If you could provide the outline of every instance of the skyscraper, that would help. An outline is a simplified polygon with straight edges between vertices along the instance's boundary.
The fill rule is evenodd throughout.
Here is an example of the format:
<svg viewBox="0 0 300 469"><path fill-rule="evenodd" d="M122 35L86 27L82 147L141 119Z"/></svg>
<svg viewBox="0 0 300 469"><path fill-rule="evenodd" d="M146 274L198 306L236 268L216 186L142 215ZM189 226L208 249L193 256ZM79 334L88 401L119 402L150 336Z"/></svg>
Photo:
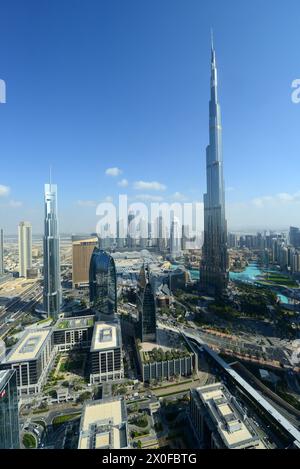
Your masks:
<svg viewBox="0 0 300 469"><path fill-rule="evenodd" d="M19 258L19 273L20 277L27 277L27 270L32 267L32 228L30 223L25 221L19 222L18 231Z"/></svg>
<svg viewBox="0 0 300 469"><path fill-rule="evenodd" d="M1 277L4 273L4 240L3 229L0 229L0 275Z"/></svg>
<svg viewBox="0 0 300 469"><path fill-rule="evenodd" d="M98 239L95 237L87 237L79 239L78 237L72 237L72 280L73 288L77 288L89 284L89 274L90 262L92 254L94 249L98 244Z"/></svg>
<svg viewBox="0 0 300 469"><path fill-rule="evenodd" d="M180 230L181 230L179 221L177 217L176 218L173 212L171 220L170 235L170 254L173 259L175 259L181 255L181 235Z"/></svg>
<svg viewBox="0 0 300 469"><path fill-rule="evenodd" d="M14 370L0 370L0 449L20 449L19 434L18 398L17 388L16 371Z"/></svg>
<svg viewBox="0 0 300 469"><path fill-rule="evenodd" d="M90 301L98 319L108 320L113 319L117 311L117 298L116 273L115 262L111 255L97 247L95 247L91 258L89 274Z"/></svg>
<svg viewBox="0 0 300 469"><path fill-rule="evenodd" d="M156 342L156 306L154 293L150 282L149 273L149 268L143 264L140 273L137 290L137 298L138 320L138 336L142 342Z"/></svg>
<svg viewBox="0 0 300 469"><path fill-rule="evenodd" d="M58 230L57 209L57 185L53 184L50 181L50 184L45 184L45 209L44 232L43 245L44 255L44 290L43 295L44 309L48 316L57 319L60 309L62 297L61 288L60 263L60 246Z"/></svg>
<svg viewBox="0 0 300 469"><path fill-rule="evenodd" d="M200 282L201 286L204 290L217 292L223 289L227 286L229 276L228 271L227 236L227 225L225 215L225 194L223 174L222 139L221 112L218 100L218 86L216 56L213 43L212 42L211 59L211 97L209 105L209 144L206 151L207 192L204 196L204 242L202 250L202 257L200 269Z"/></svg>

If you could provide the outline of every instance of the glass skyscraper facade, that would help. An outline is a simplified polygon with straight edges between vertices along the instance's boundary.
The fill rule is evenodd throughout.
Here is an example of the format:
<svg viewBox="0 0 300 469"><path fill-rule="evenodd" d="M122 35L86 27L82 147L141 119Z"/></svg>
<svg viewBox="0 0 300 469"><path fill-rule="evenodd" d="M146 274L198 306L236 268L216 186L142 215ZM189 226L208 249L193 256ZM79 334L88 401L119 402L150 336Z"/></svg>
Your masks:
<svg viewBox="0 0 300 469"><path fill-rule="evenodd" d="M206 151L207 192L204 196L204 241L202 251L202 257L200 269L200 280L201 288L207 291L212 291L216 292L221 291L227 286L229 277L227 245L227 224L225 216L225 194L223 172L222 139L221 111L218 101L218 84L216 58L215 50L212 43L211 60L211 97L209 105L209 144Z"/></svg>
<svg viewBox="0 0 300 469"><path fill-rule="evenodd" d="M60 244L58 230L57 207L57 185L49 183L51 184L45 184L45 209L44 232L43 244L44 254L44 290L43 297L44 309L48 316L57 319L60 309L62 297L61 288L60 261Z"/></svg>
<svg viewBox="0 0 300 469"><path fill-rule="evenodd" d="M142 342L156 342L156 306L154 293L150 282L149 275L149 269L143 265L141 269L139 278L138 282L137 293L138 322L138 336Z"/></svg>
<svg viewBox="0 0 300 469"><path fill-rule="evenodd" d="M115 262L111 255L97 247L95 247L91 258L89 274L90 301L98 319L113 319L117 311L117 286Z"/></svg>
<svg viewBox="0 0 300 469"><path fill-rule="evenodd" d="M14 370L0 370L0 449L20 449L19 432L18 402L16 371Z"/></svg>

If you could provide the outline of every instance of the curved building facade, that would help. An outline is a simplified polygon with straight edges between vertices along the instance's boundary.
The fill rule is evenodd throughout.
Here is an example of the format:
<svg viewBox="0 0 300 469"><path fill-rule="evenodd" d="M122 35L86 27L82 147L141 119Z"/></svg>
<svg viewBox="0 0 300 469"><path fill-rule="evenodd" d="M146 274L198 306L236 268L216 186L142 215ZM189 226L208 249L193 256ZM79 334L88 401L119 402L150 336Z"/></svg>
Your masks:
<svg viewBox="0 0 300 469"><path fill-rule="evenodd" d="M137 294L138 320L138 333L139 337L142 342L156 342L156 310L155 295L149 280L149 270L143 265L141 269L138 283Z"/></svg>
<svg viewBox="0 0 300 469"><path fill-rule="evenodd" d="M113 319L117 311L117 287L115 262L111 255L97 247L95 247L91 257L89 276L90 300L93 308L98 318L105 319Z"/></svg>

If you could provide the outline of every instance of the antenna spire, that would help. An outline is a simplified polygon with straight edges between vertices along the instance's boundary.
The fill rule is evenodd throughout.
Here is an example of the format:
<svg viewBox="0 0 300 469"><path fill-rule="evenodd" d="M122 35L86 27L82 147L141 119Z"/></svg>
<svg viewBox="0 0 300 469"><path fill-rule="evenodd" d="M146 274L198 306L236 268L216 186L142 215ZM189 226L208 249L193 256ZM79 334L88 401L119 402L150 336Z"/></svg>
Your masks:
<svg viewBox="0 0 300 469"><path fill-rule="evenodd" d="M52 167L50 164L49 171L50 185L50 190L51 192L52 178Z"/></svg>

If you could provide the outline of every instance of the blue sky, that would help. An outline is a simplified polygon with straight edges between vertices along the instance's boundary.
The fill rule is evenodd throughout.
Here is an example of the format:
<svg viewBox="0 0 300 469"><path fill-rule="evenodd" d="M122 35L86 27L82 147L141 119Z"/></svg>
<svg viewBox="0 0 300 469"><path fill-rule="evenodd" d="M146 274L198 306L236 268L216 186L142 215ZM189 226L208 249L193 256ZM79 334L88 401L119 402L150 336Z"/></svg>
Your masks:
<svg viewBox="0 0 300 469"><path fill-rule="evenodd" d="M9 233L15 232L17 223L23 219L31 221L35 232L41 232L43 224L43 184L47 182L50 164L59 190L59 210L61 231L84 232L95 230L96 220L94 202L111 197L116 201L119 192L128 194L132 200L154 197L170 201L181 198L187 201L201 201L205 186L205 149L208 142L208 119L210 40L210 27L214 28L218 64L223 125L224 161L228 223L230 228L283 228L291 224L300 225L300 106L291 102L291 82L300 77L299 34L300 0L228 0L224 1L172 0L0 0L1 21L0 36L0 79L5 80L7 88L7 104L0 104L0 225ZM119 168L123 172L116 176L104 174L108 168ZM134 184L140 181L160 183L152 186ZM117 183L126 178L129 186L120 188Z"/></svg>

